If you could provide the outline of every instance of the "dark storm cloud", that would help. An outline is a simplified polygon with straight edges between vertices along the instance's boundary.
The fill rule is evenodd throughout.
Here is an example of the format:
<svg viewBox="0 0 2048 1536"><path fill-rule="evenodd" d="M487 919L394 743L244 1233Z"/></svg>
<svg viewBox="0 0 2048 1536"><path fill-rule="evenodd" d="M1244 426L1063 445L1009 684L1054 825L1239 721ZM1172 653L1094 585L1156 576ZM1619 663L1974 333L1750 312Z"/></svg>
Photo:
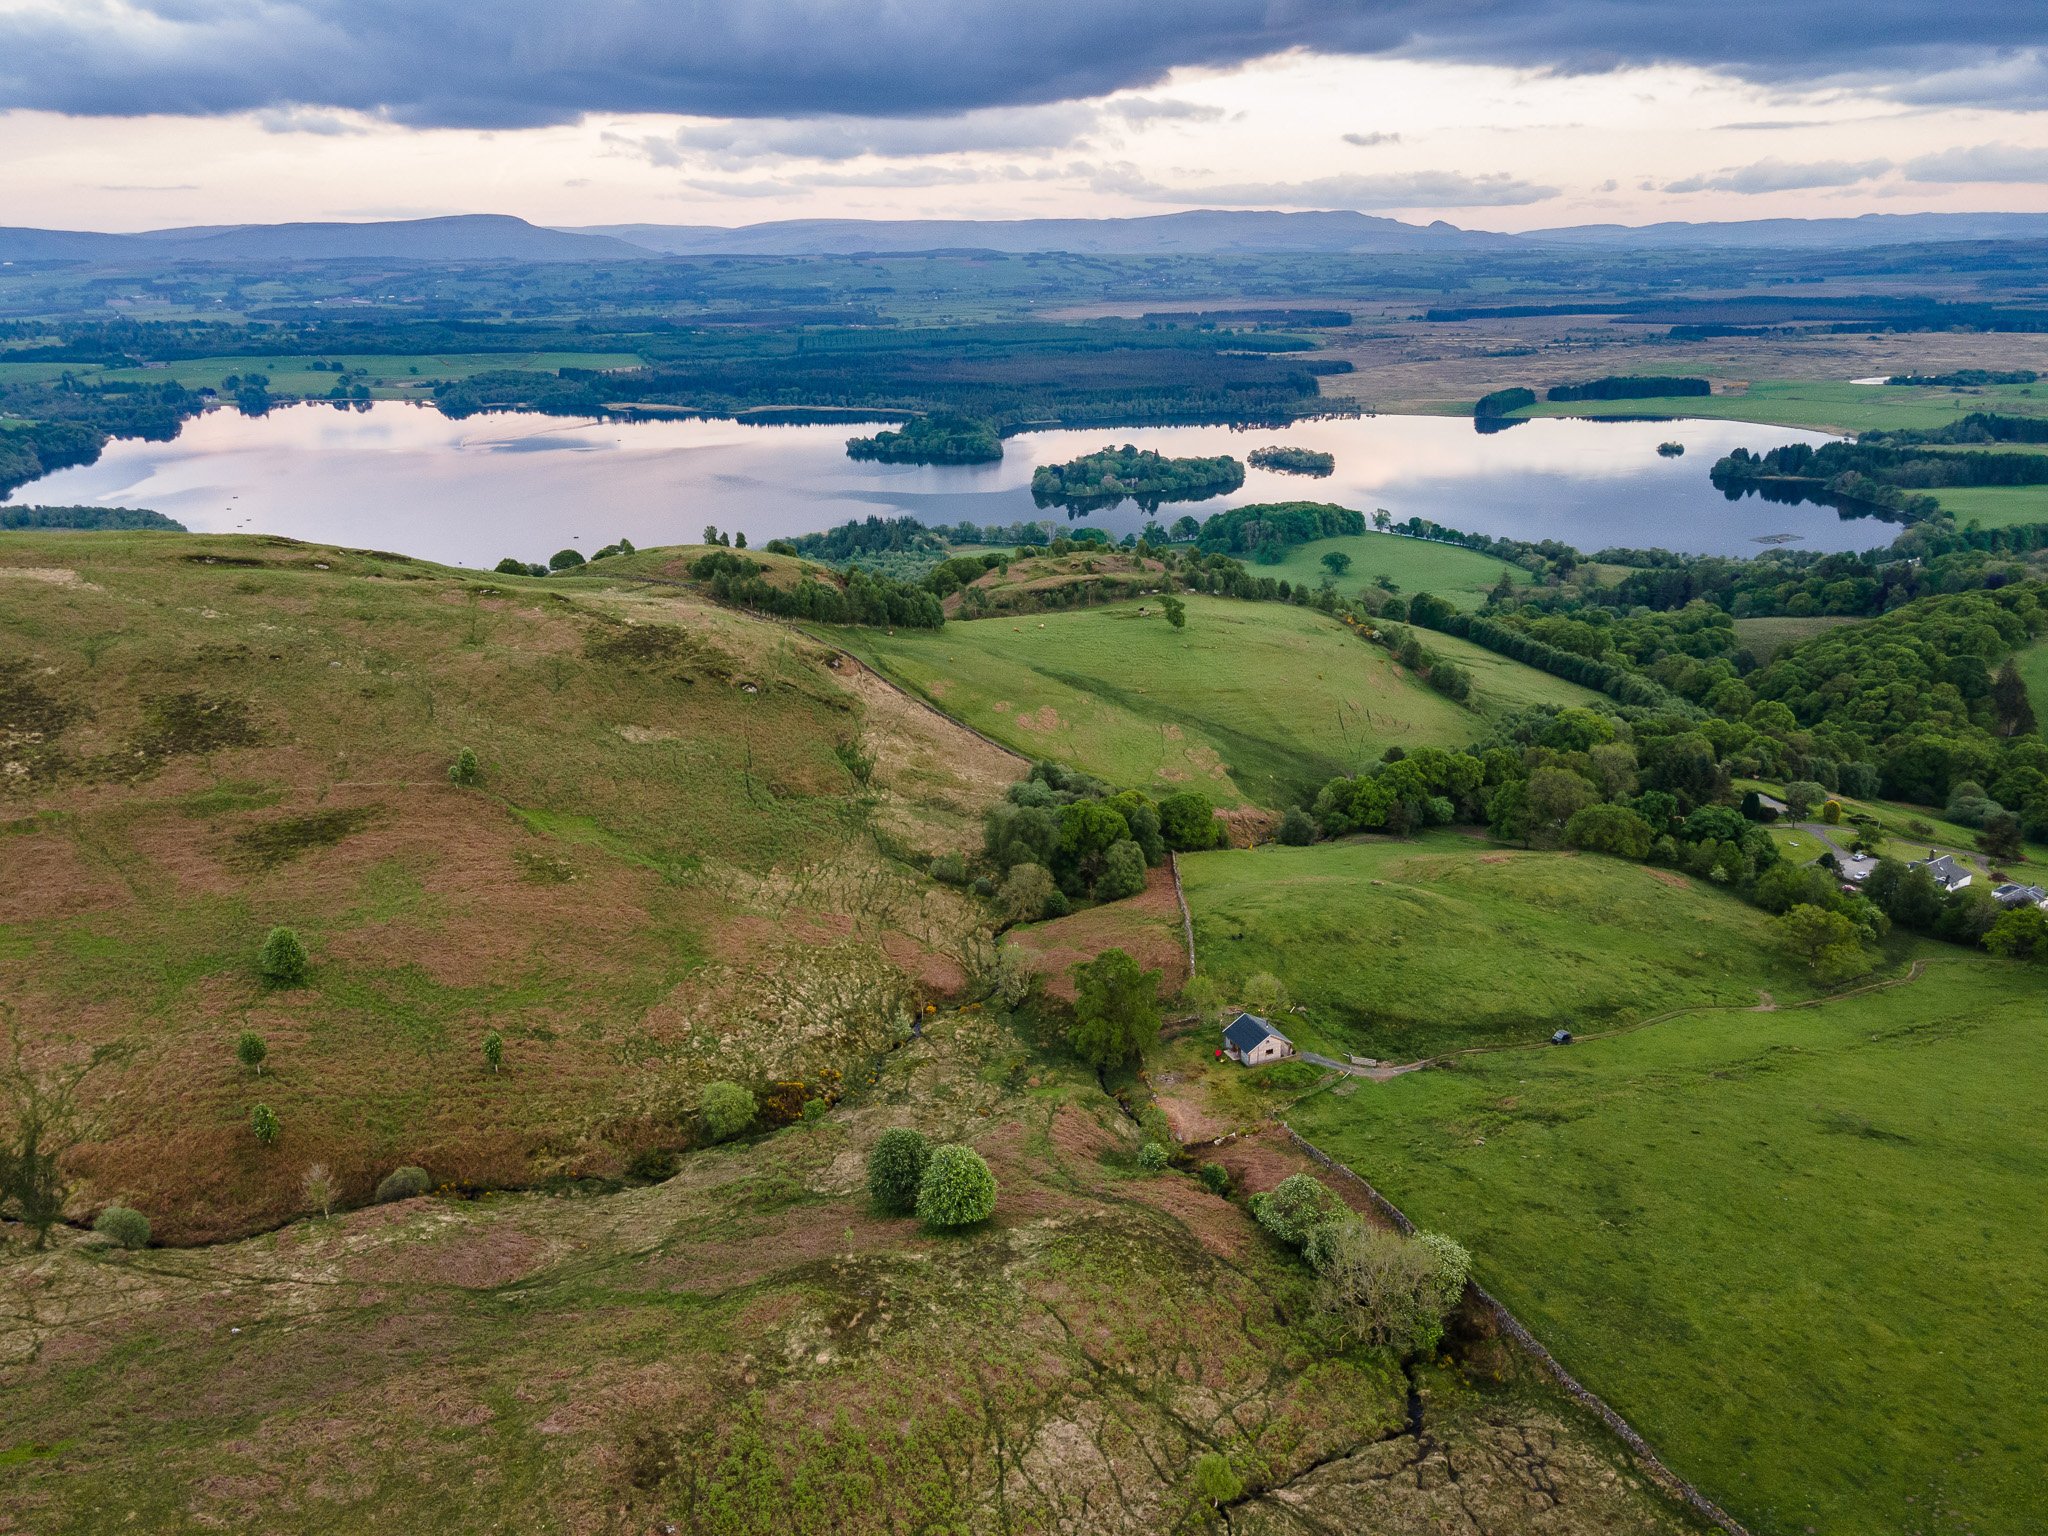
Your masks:
<svg viewBox="0 0 2048 1536"><path fill-rule="evenodd" d="M1688 0L1326 0L879 0L614 0L584 6L537 0L0 0L0 105L96 115L215 114L296 106L356 110L419 126L517 127L572 120L592 111L756 117L827 114L910 117L1080 99L1154 82L1175 65L1228 66L1288 49L1483 62L1577 73L1652 62L1692 63L1770 82L1850 81L1953 99L2037 105L2048 7L2005 0L1949 0L1930 30L1924 0L1729 0L1711 7Z"/></svg>

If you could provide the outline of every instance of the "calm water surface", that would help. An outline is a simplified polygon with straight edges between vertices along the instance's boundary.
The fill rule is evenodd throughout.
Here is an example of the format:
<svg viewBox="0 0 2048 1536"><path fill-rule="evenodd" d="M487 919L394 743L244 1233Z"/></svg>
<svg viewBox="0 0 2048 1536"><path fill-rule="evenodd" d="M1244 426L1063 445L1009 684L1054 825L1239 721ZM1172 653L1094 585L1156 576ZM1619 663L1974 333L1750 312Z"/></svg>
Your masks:
<svg viewBox="0 0 2048 1536"><path fill-rule="evenodd" d="M1336 474L1317 480L1251 469L1237 494L1161 509L1162 522L1257 501L1310 498L1497 535L1560 539L1587 551L1614 545L1724 554L1756 553L1770 541L1833 551L1887 544L1898 529L1873 519L1845 519L1830 508L1727 500L1708 483L1708 466L1736 445L1760 450L1821 434L1716 421L1618 422L1536 420L1483 436L1465 419L1390 416L1301 422L1280 430L1180 427L1043 431L1008 440L1003 462L985 466L901 466L849 461L843 441L873 425L749 426L730 421L584 422L509 413L448 420L430 407L394 402L347 410L310 403L251 419L222 408L190 423L174 443L114 442L95 465L53 474L16 493L19 503L147 506L204 532L265 532L484 567L507 555L538 561L566 545L588 553L623 536L640 545L697 541L705 524L744 531L752 543L822 529L854 517L908 513L930 523L1002 524L1037 519L1134 532L1147 517L1131 502L1078 520L1034 506L1028 489L1033 467L1125 441L1173 455L1233 453L1283 441L1334 453ZM1682 459L1657 456L1662 441L1684 443Z"/></svg>

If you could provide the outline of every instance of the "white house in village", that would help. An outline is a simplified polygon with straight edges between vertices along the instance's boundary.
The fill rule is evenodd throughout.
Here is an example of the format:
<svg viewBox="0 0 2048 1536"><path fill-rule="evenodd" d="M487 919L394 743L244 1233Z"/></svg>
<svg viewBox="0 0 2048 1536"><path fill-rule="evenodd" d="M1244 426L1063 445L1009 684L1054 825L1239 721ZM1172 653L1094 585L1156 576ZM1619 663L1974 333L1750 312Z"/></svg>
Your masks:
<svg viewBox="0 0 2048 1536"><path fill-rule="evenodd" d="M1223 1028L1224 1053L1242 1065L1253 1066L1290 1058L1295 1055L1295 1046L1268 1019L1241 1012Z"/></svg>
<svg viewBox="0 0 2048 1536"><path fill-rule="evenodd" d="M1909 862L1908 869L1924 869L1948 893L1970 886L1973 881L1973 872L1952 857L1930 849L1927 860Z"/></svg>

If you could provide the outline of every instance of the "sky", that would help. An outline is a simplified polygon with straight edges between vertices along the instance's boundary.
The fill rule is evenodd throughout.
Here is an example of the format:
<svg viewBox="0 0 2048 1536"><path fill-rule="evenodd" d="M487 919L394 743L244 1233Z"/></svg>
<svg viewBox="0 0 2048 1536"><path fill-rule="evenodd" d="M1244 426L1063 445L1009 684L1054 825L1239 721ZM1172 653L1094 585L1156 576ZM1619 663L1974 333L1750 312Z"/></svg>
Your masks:
<svg viewBox="0 0 2048 1536"><path fill-rule="evenodd" d="M512 213L543 224L740 224L784 218L1093 217L1198 208L1340 208L1503 231L1581 223L1949 211L2048 211L2048 4L2040 0L1345 0L602 0L0 0L0 224L119 230L198 224Z"/></svg>

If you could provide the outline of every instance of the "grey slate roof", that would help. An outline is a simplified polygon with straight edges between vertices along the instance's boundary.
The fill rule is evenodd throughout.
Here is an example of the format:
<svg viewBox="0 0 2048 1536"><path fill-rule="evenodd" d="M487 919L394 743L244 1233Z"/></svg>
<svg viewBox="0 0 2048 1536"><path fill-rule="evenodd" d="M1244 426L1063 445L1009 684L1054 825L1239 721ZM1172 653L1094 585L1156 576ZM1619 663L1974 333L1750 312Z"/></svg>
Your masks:
<svg viewBox="0 0 2048 1536"><path fill-rule="evenodd" d="M2048 892L2041 887L2008 882L1997 886L1992 893L1994 899L2002 906L2010 908L2025 905L2039 905L2048 900Z"/></svg>
<svg viewBox="0 0 2048 1536"><path fill-rule="evenodd" d="M1952 889L1973 879L1972 872L1960 865L1949 855L1940 855L1923 861L1915 861L1908 867L1925 869L1943 888Z"/></svg>
<svg viewBox="0 0 2048 1536"><path fill-rule="evenodd" d="M1291 1044L1283 1034L1266 1019L1247 1013L1241 1013L1224 1028L1224 1039L1229 1046L1241 1054L1248 1052L1270 1037L1278 1038L1284 1043Z"/></svg>

